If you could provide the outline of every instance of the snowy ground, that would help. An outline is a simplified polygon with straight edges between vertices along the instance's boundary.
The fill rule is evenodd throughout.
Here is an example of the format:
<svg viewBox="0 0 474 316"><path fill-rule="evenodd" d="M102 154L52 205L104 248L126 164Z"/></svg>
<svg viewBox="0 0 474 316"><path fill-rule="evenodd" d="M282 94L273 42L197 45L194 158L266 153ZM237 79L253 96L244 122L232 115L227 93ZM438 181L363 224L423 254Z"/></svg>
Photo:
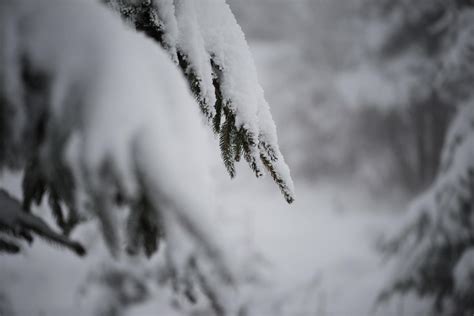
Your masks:
<svg viewBox="0 0 474 316"><path fill-rule="evenodd" d="M227 192L227 198L241 202L240 210L247 210L247 215L253 225L254 239L255 244L268 262L274 284L278 287L278 294L273 298L282 304L279 308L282 315L332 315L336 316L365 315L370 314L378 290L385 279L386 272L379 255L375 249L375 242L397 219L396 213L389 211L394 206L378 202L368 197L356 186L346 186L328 181L319 183L297 183L298 197L294 205L289 206L283 203L275 193L261 188L272 188L270 184L262 186L247 186L242 179L238 190ZM389 315L385 310L384 315Z"/></svg>
<svg viewBox="0 0 474 316"><path fill-rule="evenodd" d="M237 181L223 180L220 189L223 204L235 203L235 207L225 213L236 221L243 220L248 230L248 241L264 258L267 274L271 274L272 288L267 308L279 312L283 315L333 315L337 316L368 315L380 284L384 279L380 258L374 249L374 240L394 222L393 213L387 211L388 205L379 204L365 196L357 186L345 186L328 182L319 184L298 183L298 198L294 205L286 205L270 180L255 180L242 169ZM3 256L0 261L0 282L2 290L8 295L19 315L71 315L76 309L80 294L78 290L87 273L87 268L93 263L93 259L80 259L39 242L22 256Z"/></svg>

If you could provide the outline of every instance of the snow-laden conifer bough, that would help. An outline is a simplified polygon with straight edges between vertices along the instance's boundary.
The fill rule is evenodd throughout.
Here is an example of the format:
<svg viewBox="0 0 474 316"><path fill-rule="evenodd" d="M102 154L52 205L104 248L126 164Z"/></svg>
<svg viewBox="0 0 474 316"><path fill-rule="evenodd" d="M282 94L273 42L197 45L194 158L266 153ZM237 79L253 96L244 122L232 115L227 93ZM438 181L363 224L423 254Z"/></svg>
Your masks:
<svg viewBox="0 0 474 316"><path fill-rule="evenodd" d="M440 170L435 181L429 189L412 203L407 217L400 227L396 228L383 248L391 258L393 266L393 277L379 297L380 302L386 301L396 294L404 294L410 291L433 297L434 309L454 315L463 314L460 312L474 308L472 297L472 282L474 278L473 234L474 218L472 214L474 191L474 103L470 102L460 106L448 132L443 150Z"/></svg>
<svg viewBox="0 0 474 316"><path fill-rule="evenodd" d="M69 248L82 255L85 251L81 245L67 237L77 224L92 217L99 218L107 248L118 257L122 253L153 255L161 238L167 241L166 254L178 279L189 278L190 271L195 271L209 297L214 297L215 311L220 309L215 284L230 284L232 279L230 264L214 234L209 215L213 208L206 134L199 108L219 138L222 158L232 178L235 174L235 163L243 156L258 177L267 169L290 204L294 198L292 180L277 143L276 130L244 36L227 4L222 0L122 0L109 1L105 4L90 0L5 0L0 3L0 168L23 171L23 199L21 203L2 190L0 194L0 250L15 252L19 250L17 236L32 240L31 231L47 240ZM31 212L31 205L40 203L45 194L61 234L57 233ZM129 209L126 225L121 225L120 205ZM203 270L214 271L205 281L201 274Z"/></svg>
<svg viewBox="0 0 474 316"><path fill-rule="evenodd" d="M431 32L435 23L437 30L436 40L431 39L432 43L438 43L441 51L424 58L436 68L436 77L430 87L442 102L452 106L454 117L446 134L436 177L431 185L411 203L406 218L388 237L382 248L389 255L392 275L379 296L378 302L388 302L395 296L403 297L408 294L416 294L426 302L427 313L443 315L466 315L474 312L474 149L474 96L472 86L474 75L474 10L471 2L438 1L434 3L417 2L415 7L411 4L403 7L406 23L400 23L400 30L407 25L423 24L422 32ZM434 111L438 104L430 103ZM439 18L427 20L428 16Z"/></svg>

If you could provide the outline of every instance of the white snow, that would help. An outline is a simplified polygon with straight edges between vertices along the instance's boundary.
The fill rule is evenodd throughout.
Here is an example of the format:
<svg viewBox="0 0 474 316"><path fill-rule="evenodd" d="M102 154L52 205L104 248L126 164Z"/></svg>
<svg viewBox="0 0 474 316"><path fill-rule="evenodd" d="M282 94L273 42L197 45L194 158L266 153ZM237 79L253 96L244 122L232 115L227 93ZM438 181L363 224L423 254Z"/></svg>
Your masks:
<svg viewBox="0 0 474 316"><path fill-rule="evenodd" d="M408 215L398 224L391 227L391 236L401 241L400 248L392 261L392 281L388 284L402 280L417 280L432 254L434 249L461 246L469 243L474 218L471 213L465 214L466 210L462 206L462 202L472 198L471 184L474 167L474 107L471 102L459 107L456 117L452 123L448 133L443 151L441 169L433 184L410 205ZM466 249L463 253L461 258L456 267L453 275L456 287L460 291L466 288L465 283L461 281L462 276L467 277L472 250Z"/></svg>
<svg viewBox="0 0 474 316"><path fill-rule="evenodd" d="M163 38L164 42L168 47L167 49L170 53L172 57L173 61L177 62L177 55L176 48L178 37L178 27L175 16L175 8L173 0L154 0L152 3L158 8L157 12L160 24L163 30Z"/></svg>
<svg viewBox="0 0 474 316"><path fill-rule="evenodd" d="M216 114L216 93L213 81L217 76L224 105L229 108L235 116L235 126L238 131L242 126L248 133L250 158L258 176L263 174L264 167L260 159L262 154L269 161L272 166L280 188L288 201L294 200L294 188L289 169L279 149L276 129L261 86L259 82L254 62L244 35L234 16L225 0L182 0L170 1L161 0L151 2L158 9L152 12L158 17L156 22L163 34L163 45L169 52L173 60L177 63L177 53L181 53L181 57L190 65L185 70L186 74L196 76L190 83L197 86L198 92L196 96L206 115L209 122Z"/></svg>
<svg viewBox="0 0 474 316"><path fill-rule="evenodd" d="M118 257L123 250L125 238L120 216L115 203L115 197L118 192L130 201L138 200L145 194L156 212L160 211L165 223L168 245L167 252L177 272L184 278L190 277L184 270L191 257L199 257L203 266L209 264L219 272L213 279L228 277L230 265L223 256L223 248L215 238L217 229L213 226L214 206L212 196L214 192L210 179L210 162L215 151L209 150L210 136L202 122L199 111L182 74L162 48L151 40L127 27L111 10L93 1L49 0L40 3L29 0L23 0L2 6L1 24L5 23L15 31L18 44L6 40L0 49L4 55L11 49L28 62L29 71L47 76L47 91L39 91L46 102L29 105L33 110L29 111L18 105L27 119L32 121L36 111L45 110L48 115L46 134L40 150L40 167L50 171L55 164L63 164L73 172L78 207L81 211L90 210L100 221L108 247ZM2 73L20 75L15 63L6 63L7 70ZM57 138L63 138L64 142L57 143Z"/></svg>
<svg viewBox="0 0 474 316"><path fill-rule="evenodd" d="M166 222L168 242L162 253L149 261L131 261L110 268L123 269L149 286L152 295L143 306L123 307L123 313L131 315L181 315L186 312L176 310L176 299L168 284L164 287L155 283L165 260L177 270L179 282L189 281L188 260L194 256L203 259L202 269L209 272L211 283L229 271L220 271L222 266L229 266L240 285L244 283L242 296L258 315L370 315L376 295L387 277L373 246L377 236L398 224L398 217L385 211L402 208L367 197L362 186L348 181L343 184L324 179L315 184L300 182L300 199L291 207L276 198L268 179L260 184L245 169L236 181L229 181L217 156L216 147L211 148L196 105L188 91L186 83L169 57L152 42L122 26L117 18L89 0L75 1L46 0L56 4L51 11L33 0L19 0L0 4L0 22L3 26L0 49L0 75L18 76L20 71L12 67L4 71L6 56L13 56L10 51L22 50L34 65L53 75L51 104L54 122L59 124L48 132L70 136L58 160L67 164L74 172L82 202L109 206L116 190L121 190L130 198L137 198L138 192L145 192L160 209ZM73 237L80 239L91 252L87 258L79 259L38 241L20 257L0 257L0 295L5 294L21 316L43 311L47 315L90 315L91 304L117 302L117 298L97 284L84 284L103 261L110 263L97 228L90 223L75 231ZM245 39L224 1L181 2L192 7L175 7L171 1L155 0L157 5L166 9L160 18L165 25L168 46L173 47L198 26L202 36L192 38L205 44L206 50L201 50L197 41L188 47L195 64L202 63L211 51L224 70L224 90L236 100L235 109L239 121L276 149L278 169L293 190L287 167L278 151L275 127L257 79L251 55L245 51ZM121 248L120 231L115 231L122 219L120 210L102 209L94 211L117 237L110 240L113 248ZM24 23L19 39L30 45L18 46L6 37L18 20ZM471 144L459 147L464 163L472 162ZM457 280L465 277L471 254L456 269ZM398 306L388 306L377 314L400 316ZM18 179L4 178L1 185L18 194L18 187L10 185ZM347 84L350 90L368 76L363 74ZM133 283L124 285L128 296L137 296ZM0 92L20 93L0 81ZM21 10L21 15L11 14L11 6L30 5ZM192 19L184 19L189 25L179 23L181 13ZM75 33L66 32L57 25L72 27ZM42 153L48 159L52 154L46 145ZM215 175L220 175L216 190L212 185ZM225 286L215 284L216 289L233 292ZM225 254L215 251L223 246ZM61 52L54 50L54 46L61 46ZM45 212L44 205L36 212ZM216 205L214 191L219 197ZM95 19L105 24L94 24Z"/></svg>
<svg viewBox="0 0 474 316"><path fill-rule="evenodd" d="M455 284L455 289L459 294L464 295L469 294L467 295L471 295L474 293L470 293L474 279L474 248L471 247L466 250L461 257L455 267L453 271L454 282Z"/></svg>
<svg viewBox="0 0 474 316"><path fill-rule="evenodd" d="M245 127L256 140L264 143L269 146L274 154L272 161L277 174L286 185L287 196L294 196L294 187L289 170L279 150L276 128L258 78L254 62L243 33L229 7L224 0L207 0L197 2L193 0L179 0L174 3L176 19L172 19L168 13L165 25L177 23L178 32L166 35L171 38L176 37L172 42L176 41L177 48L183 53L198 77L201 96L208 104L215 104L215 90L212 82L213 76L219 76L224 104L228 105L236 115L236 128ZM257 144L250 149L259 170L263 169L260 160L260 154L268 156L265 150L256 148ZM164 7L166 12L172 12L171 4L158 4L159 9ZM217 73L213 73L210 62L211 58L219 69ZM206 108L211 117L215 115L215 108Z"/></svg>
<svg viewBox="0 0 474 316"><path fill-rule="evenodd" d="M257 315L311 315L315 313L341 316L368 315L372 308L372 303L384 278L384 271L380 269L379 255L374 249L372 243L378 235L392 225L397 220L383 211L393 207L366 197L362 187L351 183L340 184L323 178L318 184L299 182L301 189L298 200L291 206L276 198L270 179L264 179L263 183L252 176L247 168L240 168L241 175L232 181L226 177L224 168L216 155L210 155L209 161L213 163L213 178L218 177L217 190L219 215L213 217L213 225L224 228L223 242L230 253L239 283L244 285L241 294ZM49 315L88 315L87 299L108 301L108 296L94 296L103 292L94 285L83 294L77 290L83 286L90 270L97 270L97 262L103 260L105 248L95 227L88 225L78 229L73 236L83 241L91 252L83 261L38 242L22 257L5 257L0 262L0 284L9 289L8 294L13 306L18 306L18 314L27 314L40 309ZM167 286L158 286L152 290L152 297L145 303L123 311L127 315L149 315L156 312L165 315L186 315L186 309L175 310L175 299ZM184 262L177 257L193 249L195 243L187 243L187 236L181 229L171 230L177 237L172 239L173 248L180 244L181 251L173 256L180 263ZM145 273L137 275L152 283L159 266L155 263L159 258L153 257L150 263L135 262L135 268L144 266ZM137 146L141 157L140 164L148 164L153 148ZM161 167L153 164L147 171L148 176L162 171ZM379 314L384 316L397 315L396 310L390 307ZM152 177L146 179L152 189L158 181ZM179 217L180 213L168 212L169 217ZM48 291L43 291L45 280L49 280ZM189 192L199 197L198 187ZM2 185L13 182L10 178L2 181ZM30 301L23 303L23 297L33 297ZM172 170L168 170L164 177L167 181ZM188 183L181 183L184 190ZM174 220L167 224L180 223ZM215 153L215 147L208 150ZM145 137L142 142L150 141Z"/></svg>
<svg viewBox="0 0 474 316"><path fill-rule="evenodd" d="M175 3L176 21L178 29L177 40L177 48L184 54L187 61L195 72L199 79L200 94L206 104L211 105L205 108L212 118L216 113L214 106L216 99L214 87L212 82L213 78L210 61L211 57L204 44L205 39L199 26L199 18L196 11L202 4L193 0L177 0Z"/></svg>
<svg viewBox="0 0 474 316"><path fill-rule="evenodd" d="M227 237L234 239L234 243L226 245L231 248L234 263L240 267L239 276L250 275L260 265L256 281L247 281L243 295L252 308L250 315L313 315L316 311L322 314L339 316L366 315L371 311L373 302L385 278L385 271L373 244L378 236L397 221L397 217L384 212L392 207L369 199L361 199L362 193L356 186L324 181L318 184L299 183L303 189L294 205L289 206L273 196L274 192L268 186L271 182L267 178L265 185L255 179L246 168L241 168L242 176L233 181L226 178L223 168L217 159L215 163L219 171L219 190L221 214L214 223L227 227ZM17 257L2 257L0 280L7 288L13 306L18 306L24 296L33 297L29 303L20 305L19 314L41 309L49 315L83 315L88 309L87 300L93 298L98 289L91 289L84 294L78 292L89 272L95 270L104 250L98 241L99 235L88 227L82 227L76 234L82 238L95 235L91 242L96 244L89 256L79 259L40 243L36 243L26 254L27 258ZM172 307L173 296L166 287L158 287L152 291L153 296L144 303L128 309L124 309L125 315L135 316L161 312L166 315L184 315ZM152 258L152 262L145 264L135 262L135 267L145 267L142 273L150 282L150 272L157 271L156 258ZM47 292L40 290L44 282L36 279L39 270L43 278L50 280ZM396 315L396 310L390 305L375 315ZM61 301L54 297L65 297ZM202 308L199 304L194 310ZM43 294L35 295L39 291Z"/></svg>

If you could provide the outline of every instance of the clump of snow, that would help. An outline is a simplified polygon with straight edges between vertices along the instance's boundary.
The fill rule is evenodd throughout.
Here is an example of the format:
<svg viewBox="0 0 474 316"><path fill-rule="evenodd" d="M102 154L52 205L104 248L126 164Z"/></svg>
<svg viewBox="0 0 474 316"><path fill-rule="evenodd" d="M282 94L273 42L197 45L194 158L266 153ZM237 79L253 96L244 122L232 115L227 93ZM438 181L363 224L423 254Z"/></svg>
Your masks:
<svg viewBox="0 0 474 316"><path fill-rule="evenodd" d="M262 87L259 82L255 65L243 33L229 7L224 0L206 0L198 7L197 13L199 24L207 50L221 70L222 81L221 86L224 100L230 101L229 105L236 115L236 127L242 126L253 135L258 135L261 146L260 151L253 150L252 155L259 161L259 155L272 156L270 160L279 177L286 185L282 190L286 197L294 197L294 187L289 170L278 148L278 142L276 128L271 115L269 106L265 99ZM264 148L266 144L271 149Z"/></svg>
<svg viewBox="0 0 474 316"><path fill-rule="evenodd" d="M159 21L155 21L160 24L160 26L163 31L163 40L174 61L177 62L177 53L176 49L178 36L178 27L177 22L175 16L175 6L173 0L155 0L152 2L158 9L157 14Z"/></svg>
<svg viewBox="0 0 474 316"><path fill-rule="evenodd" d="M202 6L194 1L184 0L175 0L176 21L178 29L177 36L177 47L191 67L188 71L194 71L199 79L200 96L203 100L202 104L210 105L214 105L216 101L216 96L213 84L213 78L210 60L210 56L204 45L204 38L199 26L196 8ZM206 111L211 118L215 116L216 112L214 106L206 106Z"/></svg>
<svg viewBox="0 0 474 316"><path fill-rule="evenodd" d="M464 295L468 294L472 295L472 285L474 282L474 248L468 248L463 254L456 265L453 271L454 284L455 289L459 294Z"/></svg>

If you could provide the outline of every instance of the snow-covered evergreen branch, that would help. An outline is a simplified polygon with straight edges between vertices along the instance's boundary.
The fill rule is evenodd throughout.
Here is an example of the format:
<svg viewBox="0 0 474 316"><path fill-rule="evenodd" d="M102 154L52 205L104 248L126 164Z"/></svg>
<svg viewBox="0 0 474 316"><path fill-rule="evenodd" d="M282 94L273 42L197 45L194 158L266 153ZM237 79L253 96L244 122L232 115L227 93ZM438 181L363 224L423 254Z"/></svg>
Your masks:
<svg viewBox="0 0 474 316"><path fill-rule="evenodd" d="M100 222L105 242L112 253L119 257L125 253L150 255L158 249L160 239L166 239L165 251L176 280L186 283L196 280L219 314L227 314L240 303L238 297L230 295L234 281L233 268L220 242L212 219L214 207L207 133L194 98L182 73L173 61L173 38L168 34L161 34L168 44L168 51L164 50L151 39L126 26L119 17L103 5L90 1L46 0L41 2L21 0L0 2L0 147L0 168L25 168L23 211L18 202L14 211L15 218L26 219L27 228L44 235L48 228L32 224L31 206L47 194L57 223L67 235L80 220L93 216ZM212 38L213 42L206 42L204 48L214 44L215 54L214 59L223 76L219 82L222 95L222 112L228 115L218 129L236 119L230 130L234 138L240 132L241 146L225 145L233 150L231 159L243 153L258 171L262 154L281 187L288 186L287 199L293 198L289 173L276 144L275 128L256 78L255 70L242 34L227 6L220 2L212 12L201 12L187 1L178 9L193 11L204 20L217 18L216 24L230 23L231 33L223 34L212 25L199 25L204 39ZM65 237L49 233L49 238L79 250ZM186 33L187 38L176 42L177 56L187 40L192 41L200 38ZM233 47L227 47L226 35L237 41ZM250 72L247 77L238 67L238 62ZM202 86L201 90L214 88L215 78L211 78L212 86ZM192 24L193 18L184 13L183 19ZM128 209L125 222L120 207ZM191 30L181 22L178 29ZM156 15L169 17L165 10ZM217 16L202 17L213 12ZM209 115L215 117L210 108Z"/></svg>
<svg viewBox="0 0 474 316"><path fill-rule="evenodd" d="M207 0L203 1L187 0L167 1L163 0L149 1L117 0L106 0L108 4L117 11L138 30L143 32L159 43L167 50L173 61L179 65L186 77L203 113L220 139L220 147L224 163L231 177L235 176L235 163L243 156L258 178L266 168L281 190L286 200L290 203L294 200L294 189L289 170L279 149L276 130L269 108L258 80L254 63L244 36L230 9L224 0Z"/></svg>

